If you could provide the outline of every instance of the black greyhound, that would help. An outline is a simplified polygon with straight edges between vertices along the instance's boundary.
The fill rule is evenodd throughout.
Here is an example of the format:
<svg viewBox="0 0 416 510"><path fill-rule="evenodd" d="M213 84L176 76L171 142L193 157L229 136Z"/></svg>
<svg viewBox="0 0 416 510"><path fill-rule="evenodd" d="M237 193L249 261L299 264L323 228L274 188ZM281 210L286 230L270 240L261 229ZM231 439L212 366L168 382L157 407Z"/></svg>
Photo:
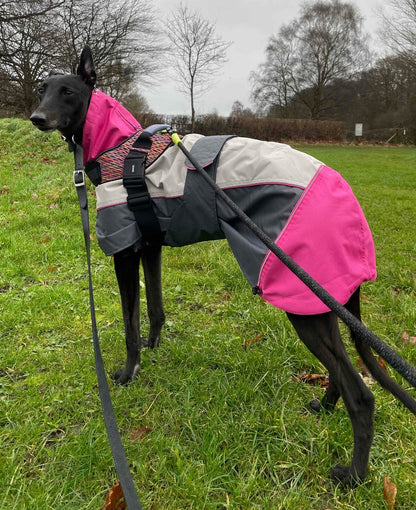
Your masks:
<svg viewBox="0 0 416 510"><path fill-rule="evenodd" d="M332 410L341 395L347 408L353 428L354 444L351 466L337 465L332 472L332 477L338 484L353 485L359 483L366 475L373 432L374 397L355 369L347 354L341 338L336 315L332 312L310 315L286 314L300 338L310 350L325 366L329 372L329 385L321 402L313 400L310 405L313 410ZM127 352L126 366L115 373L115 381L121 384L129 383L138 375L140 364L140 350L145 344L152 348L159 346L161 331L165 318L162 302L161 277L161 245L138 241L114 255L115 269L121 297ZM50 72L49 76L38 88L40 104L31 117L32 123L42 131L59 130L66 139L73 139L80 145L83 141L83 128L96 80L96 75L90 50L86 47L82 53L76 76ZM402 401L416 415L416 403L400 386L390 379L379 365L368 346L352 333L352 338L359 353L368 368L381 385ZM139 318L139 262L143 265L150 323L150 333L147 341L140 337ZM360 320L359 286L344 305Z"/></svg>

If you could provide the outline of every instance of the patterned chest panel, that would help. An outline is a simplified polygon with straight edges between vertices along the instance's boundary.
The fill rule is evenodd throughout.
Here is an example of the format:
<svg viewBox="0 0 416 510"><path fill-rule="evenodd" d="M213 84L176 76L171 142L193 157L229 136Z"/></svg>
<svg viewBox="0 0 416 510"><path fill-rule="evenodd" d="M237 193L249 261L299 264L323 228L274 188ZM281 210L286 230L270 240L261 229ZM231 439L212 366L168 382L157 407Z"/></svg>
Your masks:
<svg viewBox="0 0 416 510"><path fill-rule="evenodd" d="M116 147L104 152L97 158L97 162L99 162L101 171L101 183L122 179L123 173L124 161L133 144L141 133L143 131L138 131L124 142ZM167 133L159 133L152 136L152 146L147 157L145 166L148 167L172 144L170 137Z"/></svg>

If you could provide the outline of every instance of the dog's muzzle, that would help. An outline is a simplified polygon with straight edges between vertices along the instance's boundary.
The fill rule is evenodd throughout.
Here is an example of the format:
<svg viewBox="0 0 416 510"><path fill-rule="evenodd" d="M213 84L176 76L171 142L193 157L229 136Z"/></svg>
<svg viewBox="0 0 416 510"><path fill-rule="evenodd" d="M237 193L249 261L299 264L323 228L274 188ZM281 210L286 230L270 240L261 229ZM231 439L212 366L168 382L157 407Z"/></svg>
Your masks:
<svg viewBox="0 0 416 510"><path fill-rule="evenodd" d="M31 115L30 120L35 127L44 132L50 132L55 130L58 126L58 122L55 120L49 120L45 113L38 111L36 111Z"/></svg>

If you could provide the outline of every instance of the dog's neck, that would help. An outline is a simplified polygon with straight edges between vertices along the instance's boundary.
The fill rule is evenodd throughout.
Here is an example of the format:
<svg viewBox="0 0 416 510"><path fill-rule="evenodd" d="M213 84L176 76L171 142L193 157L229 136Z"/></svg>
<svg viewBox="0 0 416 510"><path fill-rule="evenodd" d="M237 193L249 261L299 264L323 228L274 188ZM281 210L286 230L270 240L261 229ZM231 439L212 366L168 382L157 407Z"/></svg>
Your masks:
<svg viewBox="0 0 416 510"><path fill-rule="evenodd" d="M88 161L94 159L104 151L116 146L137 131L141 129L140 123L117 101L109 96L98 90L93 90L89 106L83 128L82 139L82 143L84 155L84 164Z"/></svg>

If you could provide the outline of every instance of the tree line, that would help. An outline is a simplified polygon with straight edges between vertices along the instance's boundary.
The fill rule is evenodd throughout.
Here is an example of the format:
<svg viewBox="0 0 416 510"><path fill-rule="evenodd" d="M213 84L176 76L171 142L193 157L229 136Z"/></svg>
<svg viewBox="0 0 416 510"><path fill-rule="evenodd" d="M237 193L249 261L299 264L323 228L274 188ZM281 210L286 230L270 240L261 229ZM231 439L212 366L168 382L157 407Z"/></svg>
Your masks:
<svg viewBox="0 0 416 510"><path fill-rule="evenodd" d="M50 69L73 72L84 43L90 45L101 73L100 88L120 100L131 110L142 112L150 110L136 85L150 82L156 70L169 67L184 93L190 98L191 126L196 127L195 98L205 90L209 80L226 63L226 51L230 44L215 34L215 25L205 20L182 3L164 23L160 21L154 8L143 0L20 0L0 0L0 114L28 116L36 103L34 92L37 85ZM303 4L294 20L282 26L270 38L265 51L265 60L251 76L253 109L245 107L238 100L234 103L230 117L264 117L343 120L350 129L356 121L364 123L367 129L398 128L410 139L416 140L416 2L412 0L390 0L390 13L379 17L387 50L384 56L376 58L371 52L359 9L351 2L339 0L317 0Z"/></svg>
<svg viewBox="0 0 416 510"><path fill-rule="evenodd" d="M371 54L368 43L368 37L363 28L363 21L357 8L347 2L335 0L329 2L319 1L302 6L299 17L290 23L281 27L277 35L270 38L266 51L266 60L251 77L253 85L253 99L259 111L266 115L288 118L301 118L343 120L351 130L355 122L364 123L368 130L379 130L383 128L395 128L408 140L416 138L416 2L412 0L390 0L391 13L380 16L381 29L388 53L378 59Z"/></svg>

